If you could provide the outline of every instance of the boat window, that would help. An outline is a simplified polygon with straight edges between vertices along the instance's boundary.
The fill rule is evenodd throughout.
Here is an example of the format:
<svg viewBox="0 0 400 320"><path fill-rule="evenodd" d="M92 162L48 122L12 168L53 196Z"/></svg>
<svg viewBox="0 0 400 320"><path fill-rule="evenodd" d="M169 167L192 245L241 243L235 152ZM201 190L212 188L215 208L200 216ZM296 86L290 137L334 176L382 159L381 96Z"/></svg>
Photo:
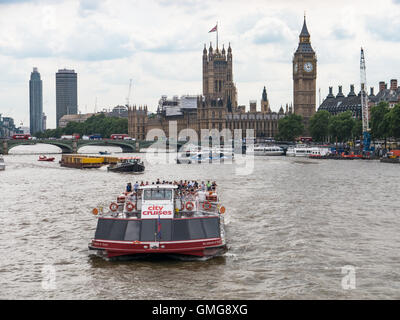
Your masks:
<svg viewBox="0 0 400 320"><path fill-rule="evenodd" d="M144 190L144 200L171 200L172 198L172 190L158 189L152 189L150 190Z"/></svg>

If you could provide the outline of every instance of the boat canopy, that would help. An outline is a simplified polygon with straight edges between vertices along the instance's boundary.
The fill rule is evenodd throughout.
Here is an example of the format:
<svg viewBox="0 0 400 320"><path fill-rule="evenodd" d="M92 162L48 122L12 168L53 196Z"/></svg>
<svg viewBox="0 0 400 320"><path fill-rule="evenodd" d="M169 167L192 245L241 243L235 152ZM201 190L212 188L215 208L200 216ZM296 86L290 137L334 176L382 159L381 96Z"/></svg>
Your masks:
<svg viewBox="0 0 400 320"><path fill-rule="evenodd" d="M178 187L177 185L167 184L153 184L151 185L139 186L139 189L162 189L160 188L167 189L177 189Z"/></svg>

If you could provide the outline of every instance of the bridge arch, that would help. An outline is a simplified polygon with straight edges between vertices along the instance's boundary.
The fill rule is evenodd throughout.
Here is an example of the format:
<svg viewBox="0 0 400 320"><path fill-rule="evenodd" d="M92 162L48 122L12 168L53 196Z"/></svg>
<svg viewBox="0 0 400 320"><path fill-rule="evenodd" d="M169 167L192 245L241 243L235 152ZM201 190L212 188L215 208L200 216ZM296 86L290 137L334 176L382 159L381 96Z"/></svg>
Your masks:
<svg viewBox="0 0 400 320"><path fill-rule="evenodd" d="M72 143L69 144L62 141L52 140L7 140L2 142L2 153L7 155L12 148L23 145L32 145L43 144L52 145L56 146L60 148L62 153L73 153L73 147Z"/></svg>
<svg viewBox="0 0 400 320"><path fill-rule="evenodd" d="M89 140L91 141L80 140L78 143L77 148L77 152L81 147L88 146L112 146L119 147L121 148L123 153L132 153L137 152L136 149L135 143L115 140Z"/></svg>

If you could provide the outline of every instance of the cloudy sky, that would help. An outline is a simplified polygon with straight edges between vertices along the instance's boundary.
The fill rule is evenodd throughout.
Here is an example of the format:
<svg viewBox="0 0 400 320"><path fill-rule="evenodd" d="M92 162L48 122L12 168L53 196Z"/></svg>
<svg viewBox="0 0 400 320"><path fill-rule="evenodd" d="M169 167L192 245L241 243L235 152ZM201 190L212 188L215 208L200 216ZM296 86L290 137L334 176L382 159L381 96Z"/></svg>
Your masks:
<svg viewBox="0 0 400 320"><path fill-rule="evenodd" d="M29 125L29 77L33 67L38 68L43 80L44 111L48 116L48 128L55 127L55 72L61 68L75 69L78 74L78 108L82 113L93 112L97 101L97 110L126 103L130 78L133 83L131 103L148 105L150 110L155 110L161 95L202 94L202 51L204 44L213 41L215 48L215 33L207 33L219 21L219 43L232 44L234 76L238 91L238 102L247 106L250 99L260 100L263 86L267 87L268 97L274 111L292 100L292 56L296 49L305 11L312 44L317 54L318 64L317 91L320 87L322 100L327 94L329 86L333 86L336 94L338 85L343 85L344 93L353 82L359 91L359 60L361 45L365 48L368 86L377 87L380 80L390 81L400 75L400 0L360 1L337 0L333 1L307 0L231 0L225 1L186 0L0 0L0 114L13 117L18 124Z"/></svg>

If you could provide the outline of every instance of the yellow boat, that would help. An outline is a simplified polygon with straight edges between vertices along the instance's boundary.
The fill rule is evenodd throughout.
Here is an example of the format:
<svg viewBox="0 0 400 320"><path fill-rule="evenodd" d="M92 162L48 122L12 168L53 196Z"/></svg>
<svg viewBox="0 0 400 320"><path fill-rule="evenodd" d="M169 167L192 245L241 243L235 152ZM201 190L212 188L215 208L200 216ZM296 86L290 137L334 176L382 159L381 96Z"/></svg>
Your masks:
<svg viewBox="0 0 400 320"><path fill-rule="evenodd" d="M62 155L60 162L61 167L81 168L79 169L86 168L99 168L104 165L109 164L114 164L118 162L118 158L116 157L93 156L81 155Z"/></svg>

